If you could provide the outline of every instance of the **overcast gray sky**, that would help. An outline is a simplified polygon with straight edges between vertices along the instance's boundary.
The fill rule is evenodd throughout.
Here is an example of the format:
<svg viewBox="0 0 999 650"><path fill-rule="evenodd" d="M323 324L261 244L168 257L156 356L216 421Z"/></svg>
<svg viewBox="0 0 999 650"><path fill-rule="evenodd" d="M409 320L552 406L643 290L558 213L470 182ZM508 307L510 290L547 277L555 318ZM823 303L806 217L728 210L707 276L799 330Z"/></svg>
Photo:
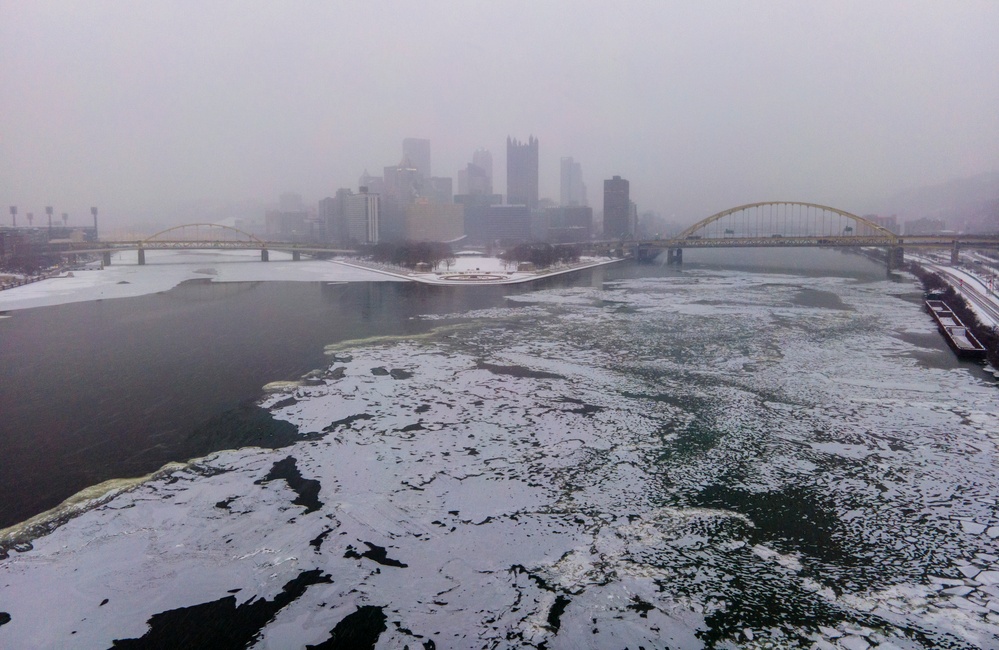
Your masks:
<svg viewBox="0 0 999 650"><path fill-rule="evenodd" d="M559 158L572 155L581 163L592 206L601 207L602 180L616 173L631 180L632 197L640 206L688 223L739 203L769 200L811 200L864 214L875 199L898 190L999 169L999 1L619 2L572 0L538 2L382 2L46 1L0 0L0 195L6 224L8 204L43 215L45 204L84 220L91 204L115 222L164 213L173 204L202 199L275 201L283 190L299 191L309 203L356 183L365 167L374 174L399 161L403 137L431 138L434 175L454 176L480 145L493 151L497 191L505 192L505 137L540 137L541 196L558 198Z"/></svg>

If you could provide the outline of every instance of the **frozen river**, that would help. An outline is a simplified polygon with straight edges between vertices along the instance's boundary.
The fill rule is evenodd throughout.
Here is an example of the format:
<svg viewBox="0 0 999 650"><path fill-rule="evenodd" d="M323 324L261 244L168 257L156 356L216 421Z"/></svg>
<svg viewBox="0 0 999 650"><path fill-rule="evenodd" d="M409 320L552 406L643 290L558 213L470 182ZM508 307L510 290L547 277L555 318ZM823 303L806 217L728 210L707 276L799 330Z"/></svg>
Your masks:
<svg viewBox="0 0 999 650"><path fill-rule="evenodd" d="M348 641L383 648L690 648L715 647L924 648L999 647L999 478L995 470L999 422L995 382L973 365L956 363L919 303L919 290L910 279L892 280L866 261L820 250L815 272L689 263L682 272L648 266L600 270L533 290L482 295L439 288L390 307L375 306L386 319L316 326L314 370L306 381L272 384L256 404L282 444L221 451L167 468L145 481L107 484L54 521L7 531L13 544L0 564L0 647L348 647ZM286 369L258 383L295 379Z"/></svg>

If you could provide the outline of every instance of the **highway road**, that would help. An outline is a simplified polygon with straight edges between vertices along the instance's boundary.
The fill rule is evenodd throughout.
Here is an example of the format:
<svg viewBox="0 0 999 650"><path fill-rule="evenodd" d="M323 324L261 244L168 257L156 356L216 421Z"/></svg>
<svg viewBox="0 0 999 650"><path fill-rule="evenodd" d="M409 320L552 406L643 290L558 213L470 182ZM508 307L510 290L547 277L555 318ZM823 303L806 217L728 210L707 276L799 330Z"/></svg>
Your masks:
<svg viewBox="0 0 999 650"><path fill-rule="evenodd" d="M924 258L919 261L928 269L939 274L951 283L975 308L983 324L989 324L994 328L999 328L999 296L997 292L999 288L993 278L991 288L989 284L989 278L957 267L938 264Z"/></svg>

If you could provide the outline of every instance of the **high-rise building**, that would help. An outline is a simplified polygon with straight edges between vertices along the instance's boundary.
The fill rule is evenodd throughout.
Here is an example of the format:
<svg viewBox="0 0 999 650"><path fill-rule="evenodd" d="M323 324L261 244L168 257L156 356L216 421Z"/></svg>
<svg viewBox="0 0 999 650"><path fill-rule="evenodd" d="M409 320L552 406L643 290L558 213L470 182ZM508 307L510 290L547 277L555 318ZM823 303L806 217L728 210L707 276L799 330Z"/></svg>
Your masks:
<svg viewBox="0 0 999 650"><path fill-rule="evenodd" d="M458 171L458 195L489 195L493 194L492 157L488 150L481 148L473 152L472 161L465 168Z"/></svg>
<svg viewBox="0 0 999 650"><path fill-rule="evenodd" d="M631 232L630 224L631 218L630 185L628 180L615 175L612 179L604 180L604 197L603 201L604 209L604 235L609 238L622 238Z"/></svg>
<svg viewBox="0 0 999 650"><path fill-rule="evenodd" d="M507 203L511 205L525 205L531 210L538 206L539 192L539 172L538 139L532 135L527 143L520 143L517 139L507 138Z"/></svg>
<svg viewBox="0 0 999 650"><path fill-rule="evenodd" d="M353 195L350 189L343 188L336 191L335 197L328 197L319 201L317 215L319 222L323 224L326 241L346 245L350 245L350 233L346 218L346 209L348 198ZM361 188L361 194L366 193L366 186Z"/></svg>
<svg viewBox="0 0 999 650"><path fill-rule="evenodd" d="M428 182L429 190L424 193L425 197L437 203L444 204L448 204L453 203L453 180L449 177L431 177Z"/></svg>
<svg viewBox="0 0 999 650"><path fill-rule="evenodd" d="M430 140L426 139L412 138L407 138L403 140L403 158L408 159L424 178L431 178L431 161Z"/></svg>
<svg viewBox="0 0 999 650"><path fill-rule="evenodd" d="M585 183L583 183L580 163L574 161L573 157L562 157L561 162L560 204L563 206L586 206L587 204Z"/></svg>
<svg viewBox="0 0 999 650"><path fill-rule="evenodd" d="M367 188L368 193L377 194L383 194L385 190L385 186L384 177L378 177L370 175L366 169L359 179L358 184L358 188Z"/></svg>
<svg viewBox="0 0 999 650"><path fill-rule="evenodd" d="M472 163L480 170L486 186L481 193L486 194L493 194L493 162L491 152L483 148L478 148L473 154L472 159Z"/></svg>
<svg viewBox="0 0 999 650"><path fill-rule="evenodd" d="M559 206L544 209L544 231L541 239L550 243L560 243L585 242L591 239L593 220L593 213L592 208L585 206Z"/></svg>
<svg viewBox="0 0 999 650"><path fill-rule="evenodd" d="M450 241L460 238L464 233L464 206L453 203L440 203L425 199L420 199L406 206L406 223L405 236L408 241L430 241L443 242Z"/></svg>
<svg viewBox="0 0 999 650"><path fill-rule="evenodd" d="M384 167L384 190L385 194L397 199L404 205L415 199L421 195L424 176L419 171L415 165L407 156L397 166Z"/></svg>
<svg viewBox="0 0 999 650"><path fill-rule="evenodd" d="M344 218L349 242L363 244L378 243L380 236L380 195L362 192L358 194L349 194L344 197Z"/></svg>
<svg viewBox="0 0 999 650"><path fill-rule="evenodd" d="M531 211L524 205L501 205L489 204L485 196L472 197L474 202L464 204L464 232L469 243L493 245L495 243L508 244L531 240Z"/></svg>

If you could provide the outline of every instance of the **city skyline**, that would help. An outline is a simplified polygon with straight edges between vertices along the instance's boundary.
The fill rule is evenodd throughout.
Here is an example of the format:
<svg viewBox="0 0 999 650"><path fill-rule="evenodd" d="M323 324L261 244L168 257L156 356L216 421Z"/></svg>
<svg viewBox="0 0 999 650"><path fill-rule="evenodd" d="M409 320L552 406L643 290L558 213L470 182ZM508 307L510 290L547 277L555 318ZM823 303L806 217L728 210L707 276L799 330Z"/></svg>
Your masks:
<svg viewBox="0 0 999 650"><path fill-rule="evenodd" d="M314 203L368 171L399 163L399 140L415 136L433 142L433 173L453 178L475 148L488 148L497 158L492 187L506 188L505 165L498 159L507 134L534 134L544 142L539 168L540 197L559 199L559 157L572 156L583 163L591 187L616 173L631 180L637 205L688 222L734 205L759 200L810 200L861 213L878 209L877 202L901 190L999 171L999 88L993 81L994 26L999 23L999 5L987 2L929 3L752 2L738 5L669 2L611 7L563 2L534 5L447 6L446 20L436 20L434 7L394 7L371 20L380 2L348 2L326 7L254 7L236 12L227 4L145 6L125 11L110 1L63 7L0 0L5 19L0 28L0 199L38 217L49 204L82 223L91 205L101 205L102 224L119 225L122 219L181 223L206 204L256 204L293 189ZM318 28L333 25L356 25L336 39L314 38ZM529 45L511 52L510 35ZM427 83L435 75L447 75L448 83Z"/></svg>

